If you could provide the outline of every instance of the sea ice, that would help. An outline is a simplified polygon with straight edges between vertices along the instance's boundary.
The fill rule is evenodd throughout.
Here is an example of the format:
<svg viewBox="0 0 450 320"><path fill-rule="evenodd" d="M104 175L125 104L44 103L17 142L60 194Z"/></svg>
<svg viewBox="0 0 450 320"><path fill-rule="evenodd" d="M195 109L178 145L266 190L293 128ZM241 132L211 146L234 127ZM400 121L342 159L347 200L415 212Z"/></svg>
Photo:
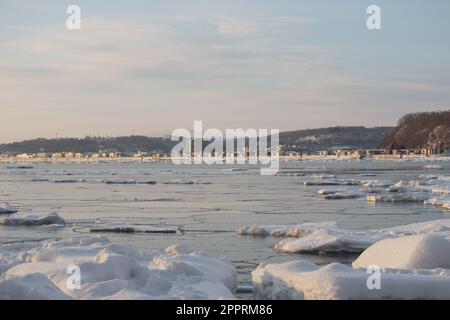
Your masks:
<svg viewBox="0 0 450 320"><path fill-rule="evenodd" d="M382 270L379 289L370 290L368 286L369 275L365 269L355 269L339 263L333 263L323 267L320 267L311 262L298 260L285 263L261 265L252 272L252 278L255 288L255 298L260 299L294 299L317 300L343 300L366 299L450 299L450 275L448 271L442 270Z"/></svg>
<svg viewBox="0 0 450 320"><path fill-rule="evenodd" d="M10 214L15 213L18 211L7 202L4 203L4 204L0 206L0 214Z"/></svg>
<svg viewBox="0 0 450 320"><path fill-rule="evenodd" d="M111 243L105 237L95 237L91 238L58 240L50 240L34 243L32 248L29 244L22 248L18 246L0 245L1 252L10 252L9 259L15 256L16 262L6 261L9 265L0 276L0 299L235 299L233 293L237 286L236 271L233 265L227 261L208 257L199 252L193 252L184 246L174 245L163 251L143 252L129 246ZM78 288L67 284L75 284L70 281L72 274L68 270L79 270L80 284ZM0 254L0 265L4 262Z"/></svg>
<svg viewBox="0 0 450 320"><path fill-rule="evenodd" d="M367 197L367 201L370 202L420 202L422 203L430 198L430 194L429 193L419 192L411 192L409 193L400 193L385 195L368 195Z"/></svg>
<svg viewBox="0 0 450 320"><path fill-rule="evenodd" d="M211 182L200 180L167 180L169 181L165 181L164 184L178 184L185 185L202 184L211 184Z"/></svg>
<svg viewBox="0 0 450 320"><path fill-rule="evenodd" d="M374 180L363 180L362 182L361 180L361 185L365 187L371 188L378 187L388 187L392 185L393 183L392 181Z"/></svg>
<svg viewBox="0 0 450 320"><path fill-rule="evenodd" d="M90 229L90 232L102 232L125 233L178 233L180 230L176 227L165 227L159 226L141 225L123 224L117 225L119 224L111 224L109 225L101 226Z"/></svg>
<svg viewBox="0 0 450 320"><path fill-rule="evenodd" d="M359 253L378 241L388 238L395 238L407 235L423 234L430 233L448 234L450 238L450 219L444 219L426 222L409 224L390 228L369 230L347 230L339 228L334 222L316 223L308 223L296 225L276 226L277 225L265 226L254 226L242 227L237 230L238 234L243 235L264 236L287 237L274 246L275 251L283 252L300 253L305 252L309 253L322 252L344 252Z"/></svg>
<svg viewBox="0 0 450 320"><path fill-rule="evenodd" d="M55 212L45 214L30 214L21 216L13 217L0 218L0 225L16 225L33 226L52 225L56 225L65 226L65 220Z"/></svg>

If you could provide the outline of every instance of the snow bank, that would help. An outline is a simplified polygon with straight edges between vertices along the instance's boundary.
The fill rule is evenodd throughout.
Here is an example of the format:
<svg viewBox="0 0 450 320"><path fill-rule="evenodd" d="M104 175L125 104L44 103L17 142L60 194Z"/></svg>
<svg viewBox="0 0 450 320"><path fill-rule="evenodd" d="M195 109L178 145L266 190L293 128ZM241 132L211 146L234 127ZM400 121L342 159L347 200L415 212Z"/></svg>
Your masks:
<svg viewBox="0 0 450 320"><path fill-rule="evenodd" d="M0 299L234 299L233 292L236 288L236 272L234 266L225 260L208 257L201 253L191 251L183 246L172 246L163 251L157 251L146 253L129 246L114 244L104 237L96 237L84 239L70 239L59 241L44 241L36 244L31 248L9 247L4 245L0 248L9 252L11 256L15 255L17 261L0 275ZM70 274L68 268L79 267L81 284L78 289L68 286Z"/></svg>
<svg viewBox="0 0 450 320"><path fill-rule="evenodd" d="M354 269L339 263L333 263L321 268L310 262L298 260L285 263L262 265L252 272L252 279L255 286L255 298L260 299L292 299L325 300L374 299L450 299L450 276L447 272L440 270L428 271L384 270L381 274L380 289L370 290L367 285L369 274L363 269Z"/></svg>
<svg viewBox="0 0 450 320"><path fill-rule="evenodd" d="M109 224L111 225L100 226L95 228L91 228L89 232L103 232L126 233L178 233L179 229L176 227L165 227L157 226L141 225L123 224L117 225L119 224Z"/></svg>
<svg viewBox="0 0 450 320"><path fill-rule="evenodd" d="M407 236L394 239L385 239L374 244L364 251L353 264L353 268L366 268L372 265L376 265L382 268L411 269L424 269L445 268L450 269L450 240L440 235L432 234L420 234L418 235Z"/></svg>
<svg viewBox="0 0 450 320"><path fill-rule="evenodd" d="M15 213L18 211L7 202L0 206L0 214L10 214Z"/></svg>
<svg viewBox="0 0 450 320"><path fill-rule="evenodd" d="M46 214L31 214L25 215L18 217L9 217L0 219L0 225L12 225L16 226L17 225L31 226L54 225L64 226L66 221L55 212Z"/></svg>

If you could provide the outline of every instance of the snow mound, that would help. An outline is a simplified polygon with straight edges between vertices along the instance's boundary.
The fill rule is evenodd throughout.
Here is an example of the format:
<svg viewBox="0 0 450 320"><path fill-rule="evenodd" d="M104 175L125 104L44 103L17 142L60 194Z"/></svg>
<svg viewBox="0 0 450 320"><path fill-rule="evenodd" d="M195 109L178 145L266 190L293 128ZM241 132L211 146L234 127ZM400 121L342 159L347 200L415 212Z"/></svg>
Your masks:
<svg viewBox="0 0 450 320"><path fill-rule="evenodd" d="M382 268L409 269L424 269L445 268L450 269L450 240L442 236L433 234L420 234L418 235L407 236L394 239L385 239L374 244L364 251L353 264L353 268L366 268L372 265L376 265Z"/></svg>
<svg viewBox="0 0 450 320"><path fill-rule="evenodd" d="M80 239L69 239L58 241L51 240L35 243L33 247L10 247L3 245L1 249L9 251L11 256L15 255L17 261L0 275L0 299L163 299L234 299L233 291L236 287L236 272L234 266L225 260L208 257L201 253L191 251L183 246L172 246L163 251L157 251L146 253L125 245L113 244L103 237ZM73 271L79 269L80 287L71 286Z"/></svg>
<svg viewBox="0 0 450 320"><path fill-rule="evenodd" d="M0 214L10 214L15 213L18 211L7 202L0 206Z"/></svg>
<svg viewBox="0 0 450 320"><path fill-rule="evenodd" d="M31 214L18 217L9 217L0 219L0 225L12 225L17 226L15 225L33 226L52 225L56 225L65 226L65 220L55 212L45 214Z"/></svg>
<svg viewBox="0 0 450 320"><path fill-rule="evenodd" d="M333 263L321 268L310 262L299 260L285 263L262 265L252 272L252 278L255 288L255 298L260 299L294 299L317 300L342 300L365 299L450 299L450 273L441 270L425 271L415 270L411 271L403 270L383 270L380 276L380 289L369 289L368 282L369 274L363 269L354 269L339 263Z"/></svg>
<svg viewBox="0 0 450 320"><path fill-rule="evenodd" d="M91 228L89 232L103 232L124 233L178 233L179 229L176 227L167 227L155 226L143 225L121 224L109 224L111 225L100 226L95 228Z"/></svg>

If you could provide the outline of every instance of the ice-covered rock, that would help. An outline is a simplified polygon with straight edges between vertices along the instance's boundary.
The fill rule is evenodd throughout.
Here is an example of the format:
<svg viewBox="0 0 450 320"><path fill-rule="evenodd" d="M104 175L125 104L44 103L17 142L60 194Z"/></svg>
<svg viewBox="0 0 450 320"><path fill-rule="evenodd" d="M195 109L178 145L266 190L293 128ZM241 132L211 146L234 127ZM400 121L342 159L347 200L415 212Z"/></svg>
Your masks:
<svg viewBox="0 0 450 320"><path fill-rule="evenodd" d="M65 225L65 220L56 212L45 214L30 214L21 216L13 217L0 218L0 225L12 225L16 226L17 225L31 226L54 225L58 225L62 226Z"/></svg>
<svg viewBox="0 0 450 320"><path fill-rule="evenodd" d="M130 246L115 244L103 237L69 239L58 241L50 240L37 243L32 248L8 247L4 245L0 248L10 252L10 259L14 254L17 261L13 263L0 275L0 299L163 299L234 299L233 293L236 287L236 272L234 266L225 260L208 257L201 253L192 251L184 246L172 246L164 251L142 252ZM77 282L73 280L74 271L79 273L80 287L72 286Z"/></svg>
<svg viewBox="0 0 450 320"><path fill-rule="evenodd" d="M366 268L372 265L378 266L382 268L409 269L428 269L443 268L450 269L450 240L440 235L434 234L420 234L418 235L406 236L393 239L387 239L377 242L364 251L353 264L353 268Z"/></svg>
<svg viewBox="0 0 450 320"><path fill-rule="evenodd" d="M7 202L0 206L0 214L10 214L15 213L18 211Z"/></svg>
<svg viewBox="0 0 450 320"><path fill-rule="evenodd" d="M333 263L323 267L318 266L311 262L299 260L285 263L262 265L252 272L252 278L255 288L255 298L260 299L290 299L323 300L388 299L450 299L450 275L448 270L429 270L425 271L417 270L382 270L379 289L369 289L368 283L371 284L369 277L371 274L364 269L355 269L339 263Z"/></svg>
<svg viewBox="0 0 450 320"><path fill-rule="evenodd" d="M122 224L110 224L108 225L100 226L90 229L90 232L101 232L124 233L176 233L180 230L176 227L168 227L156 226L144 225Z"/></svg>

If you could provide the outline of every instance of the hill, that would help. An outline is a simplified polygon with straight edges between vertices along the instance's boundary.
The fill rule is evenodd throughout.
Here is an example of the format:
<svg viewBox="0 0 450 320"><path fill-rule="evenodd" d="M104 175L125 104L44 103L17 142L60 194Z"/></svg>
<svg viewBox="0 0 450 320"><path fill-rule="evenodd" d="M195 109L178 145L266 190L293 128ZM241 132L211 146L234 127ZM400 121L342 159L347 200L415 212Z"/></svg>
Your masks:
<svg viewBox="0 0 450 320"><path fill-rule="evenodd" d="M450 149L450 110L446 111L443 111L408 114L399 119L397 127L396 127L381 140L381 145L386 148L401 149L406 148L410 149L414 148L433 147L439 147L445 149Z"/></svg>
<svg viewBox="0 0 450 320"><path fill-rule="evenodd" d="M368 149L380 147L380 140L394 128L390 127L380 127L368 128L360 126L340 126L336 127L302 130L287 132L282 132L280 135L280 143L287 145L294 145L298 148L311 151L327 149L334 147L342 146L352 147L360 149Z"/></svg>
<svg viewBox="0 0 450 320"><path fill-rule="evenodd" d="M51 152L59 152L66 151L86 153L93 152L98 152L102 150L105 152L110 152L131 153L140 151L144 152L148 152L152 151L165 153L170 151L173 145L171 141L166 139L141 136L128 136L126 137L107 138L103 137L87 137L83 139L70 138L50 139L42 139L42 138L6 144L0 144L0 153L9 153L13 154L28 153Z"/></svg>

